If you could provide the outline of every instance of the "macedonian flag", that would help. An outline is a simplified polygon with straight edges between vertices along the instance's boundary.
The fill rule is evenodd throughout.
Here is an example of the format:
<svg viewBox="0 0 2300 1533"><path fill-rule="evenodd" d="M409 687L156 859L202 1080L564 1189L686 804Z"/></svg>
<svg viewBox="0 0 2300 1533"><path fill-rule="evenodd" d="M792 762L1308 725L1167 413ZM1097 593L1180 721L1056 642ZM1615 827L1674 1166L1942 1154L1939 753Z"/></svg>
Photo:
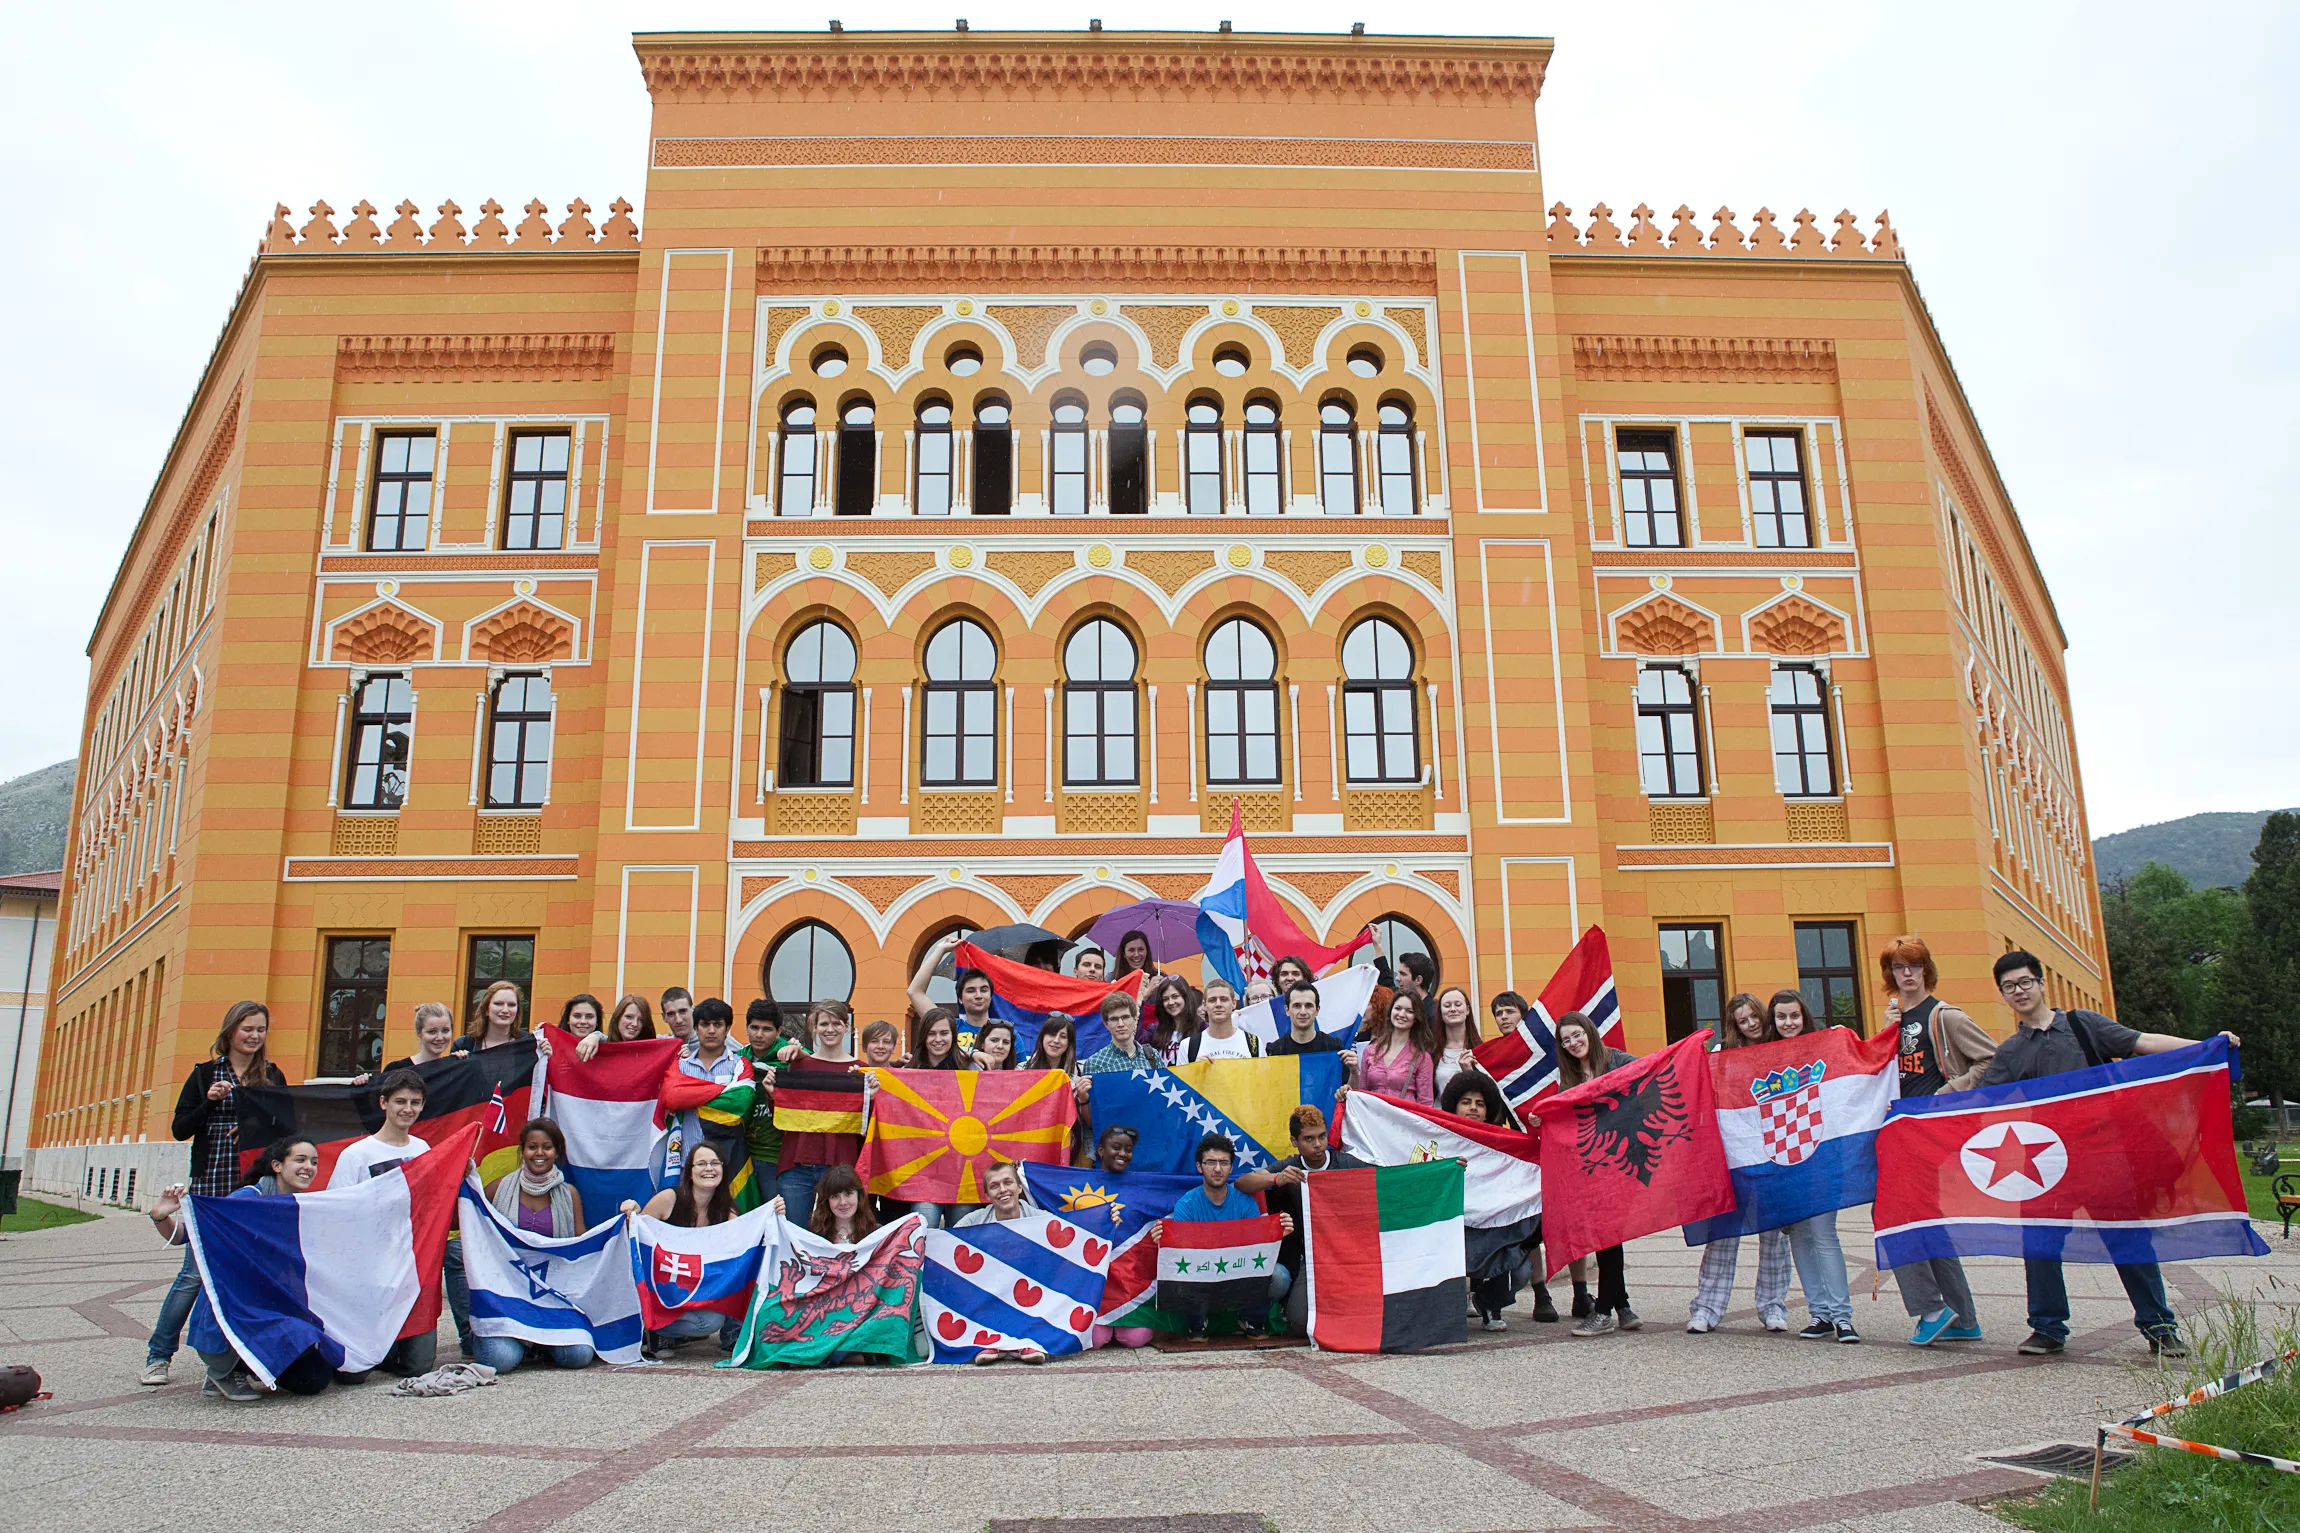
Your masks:
<svg viewBox="0 0 2300 1533"><path fill-rule="evenodd" d="M984 1202L983 1172L999 1161L1067 1164L1069 1138L1078 1113L1068 1077L1060 1071L999 1071L876 1070L871 1116L858 1170L874 1194L925 1202Z"/></svg>

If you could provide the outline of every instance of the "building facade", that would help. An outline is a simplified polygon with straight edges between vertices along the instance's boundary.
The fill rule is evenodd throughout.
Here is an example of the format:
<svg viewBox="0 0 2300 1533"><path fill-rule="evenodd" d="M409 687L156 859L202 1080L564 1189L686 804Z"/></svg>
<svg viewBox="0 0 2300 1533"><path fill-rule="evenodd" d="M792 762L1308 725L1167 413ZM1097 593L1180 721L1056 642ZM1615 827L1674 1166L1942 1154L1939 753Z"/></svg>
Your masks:
<svg viewBox="0 0 2300 1533"><path fill-rule="evenodd" d="M1634 1048L1711 1022L1729 992L1801 985L1847 1021L1874 1023L1877 946L1917 930L1941 958L1946 988L1985 1015L1987 963L2010 943L2044 954L2063 1000L2105 1004L2109 985L2053 605L1888 221L1545 207L1535 112L1547 41L1092 34L641 36L636 53L654 105L643 236L628 207L278 210L99 620L37 1143L62 1146L164 1141L173 1088L236 998L266 998L290 1076L345 1076L409 1045L413 1004L519 978L548 1017L573 993L850 994L862 1016L898 1017L916 956L950 928L1028 919L1068 932L1125 899L1194 893L1236 805L1303 928L1330 938L1373 920L1477 996L1538 988L1583 927L1606 927Z"/></svg>
<svg viewBox="0 0 2300 1533"><path fill-rule="evenodd" d="M62 878L60 871L0 876L0 1082L0 1175L22 1174L35 1114L35 1092ZM0 1189L0 1205L7 1195Z"/></svg>

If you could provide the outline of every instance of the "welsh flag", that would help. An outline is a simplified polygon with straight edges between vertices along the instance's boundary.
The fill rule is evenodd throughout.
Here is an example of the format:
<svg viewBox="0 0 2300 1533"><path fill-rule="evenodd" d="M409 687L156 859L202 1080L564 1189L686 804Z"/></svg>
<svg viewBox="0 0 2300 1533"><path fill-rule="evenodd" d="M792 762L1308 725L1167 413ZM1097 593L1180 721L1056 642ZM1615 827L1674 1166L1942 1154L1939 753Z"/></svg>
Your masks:
<svg viewBox="0 0 2300 1533"><path fill-rule="evenodd" d="M1314 1345L1327 1350L1362 1353L1407 1351L1466 1339L1467 1294L1463 1165L1450 1159L1375 1169L1329 1170L1305 1178L1303 1194L1309 1332Z"/></svg>

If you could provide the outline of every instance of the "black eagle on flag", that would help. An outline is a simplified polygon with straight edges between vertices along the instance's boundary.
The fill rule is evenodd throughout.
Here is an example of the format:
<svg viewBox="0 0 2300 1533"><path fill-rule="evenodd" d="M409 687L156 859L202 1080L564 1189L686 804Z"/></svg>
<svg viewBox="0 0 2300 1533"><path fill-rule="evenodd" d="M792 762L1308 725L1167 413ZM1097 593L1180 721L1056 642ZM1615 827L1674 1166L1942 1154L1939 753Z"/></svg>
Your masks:
<svg viewBox="0 0 2300 1533"><path fill-rule="evenodd" d="M1641 1185L1650 1186L1661 1162L1663 1148L1677 1140L1690 1138L1694 1130L1673 1068L1666 1068L1617 1090L1602 1093L1576 1109L1576 1146L1587 1169L1605 1168L1633 1175Z"/></svg>

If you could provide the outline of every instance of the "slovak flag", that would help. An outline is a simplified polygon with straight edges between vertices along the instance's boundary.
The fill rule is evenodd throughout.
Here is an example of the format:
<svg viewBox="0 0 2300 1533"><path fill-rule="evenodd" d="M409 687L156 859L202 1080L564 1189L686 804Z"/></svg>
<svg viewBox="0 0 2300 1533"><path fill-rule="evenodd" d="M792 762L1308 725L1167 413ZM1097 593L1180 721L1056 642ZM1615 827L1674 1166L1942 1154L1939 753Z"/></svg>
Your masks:
<svg viewBox="0 0 2300 1533"><path fill-rule="evenodd" d="M644 1203L656 1190L665 1121L659 1098L664 1075L681 1046L675 1037L604 1043L589 1062L577 1058L577 1040L562 1029L552 1028L553 1048L538 1072L547 1084L546 1106L567 1139L567 1152L562 1170L594 1218L602 1218L628 1200Z"/></svg>
<svg viewBox="0 0 2300 1533"><path fill-rule="evenodd" d="M1198 932L1209 976L1221 976L1242 993L1252 978L1267 978L1279 957L1294 956L1306 961L1313 974L1321 973L1372 941L1370 928L1337 947L1319 944L1302 931L1269 888L1252 855L1243 830L1241 810L1234 799L1232 821L1213 874L1194 902L1199 906Z"/></svg>
<svg viewBox="0 0 2300 1533"><path fill-rule="evenodd" d="M1899 1091L1898 1030L1861 1041L1846 1027L1833 1027L1768 1044L1722 1050L1708 1056L1716 1107L1737 1206L1734 1211L1685 1226L1685 1242L1694 1245L1782 1227L1817 1214L1871 1202L1877 1194L1876 1137Z"/></svg>
<svg viewBox="0 0 2300 1533"><path fill-rule="evenodd" d="M746 1316L767 1245L777 1229L778 1215L769 1203L729 1221L706 1227L675 1226L640 1214L631 1219L631 1260L645 1328L658 1331L681 1312L700 1310L741 1318Z"/></svg>
<svg viewBox="0 0 2300 1533"><path fill-rule="evenodd" d="M1878 1137L1879 1179L1874 1218L1877 1266L1884 1269L1931 1257L1990 1255L2126 1264L2193 1260L2209 1256L2270 1254L2251 1224L2233 1142L2230 1097L2235 1055L2224 1037L2186 1047L2024 1081L1898 1101Z"/></svg>
<svg viewBox="0 0 2300 1533"><path fill-rule="evenodd" d="M1622 1047L1621 1018L1607 943L1602 928L1592 925L1571 950L1513 1033L1475 1045L1471 1053L1498 1085L1509 1107L1523 1118L1523 1107L1558 1090L1555 1019L1578 1010L1597 1026L1602 1043L1612 1048Z"/></svg>

